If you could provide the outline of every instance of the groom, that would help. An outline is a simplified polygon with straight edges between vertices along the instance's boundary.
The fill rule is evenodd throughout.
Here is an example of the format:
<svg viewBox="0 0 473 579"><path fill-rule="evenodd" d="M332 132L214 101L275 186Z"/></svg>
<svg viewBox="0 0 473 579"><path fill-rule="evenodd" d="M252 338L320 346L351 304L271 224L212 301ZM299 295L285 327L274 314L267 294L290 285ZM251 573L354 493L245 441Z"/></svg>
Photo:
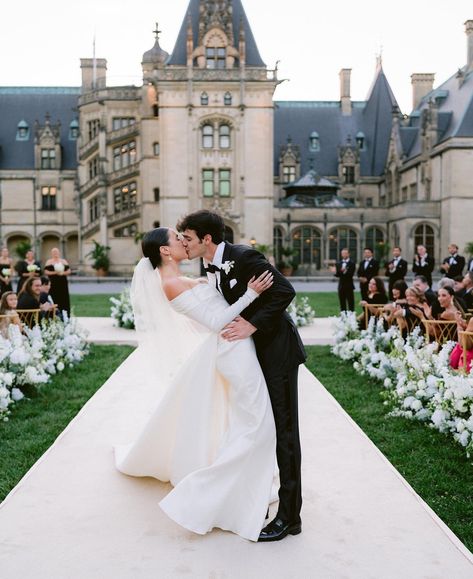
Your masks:
<svg viewBox="0 0 473 579"><path fill-rule="evenodd" d="M285 310L295 296L294 288L279 272L272 267L262 254L247 246L230 244L224 240L224 222L220 215L207 210L200 210L186 216L176 227L182 232L189 259L202 258L210 281L231 305L244 294L249 280L270 269L274 276L274 284L222 331L222 336L231 342L253 336L258 358L266 380L275 420L277 440L276 452L280 479L278 515L261 532L259 541L264 542L281 540L289 534L295 535L301 533L301 455L298 422L298 394L297 389L298 367L307 358L298 332L292 320Z"/></svg>

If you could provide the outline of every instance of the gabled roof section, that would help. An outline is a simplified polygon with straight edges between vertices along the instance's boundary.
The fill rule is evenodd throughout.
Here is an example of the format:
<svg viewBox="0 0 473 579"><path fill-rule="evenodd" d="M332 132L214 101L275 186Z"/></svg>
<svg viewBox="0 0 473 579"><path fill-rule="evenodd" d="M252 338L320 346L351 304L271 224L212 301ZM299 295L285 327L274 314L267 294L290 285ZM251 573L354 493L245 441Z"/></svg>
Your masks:
<svg viewBox="0 0 473 579"><path fill-rule="evenodd" d="M239 36L240 30L240 23L243 23L243 28L245 33L246 51L246 66L253 67L266 67L260 55L248 20L242 4L241 0L223 0L227 3L231 4L233 12L232 19L234 43L235 48L238 49ZM198 47L200 11L200 2L203 0L190 0L186 14L184 18L172 53L167 63L169 65L174 65L185 66L187 62L187 33L189 18L191 22L193 34L194 47Z"/></svg>
<svg viewBox="0 0 473 579"><path fill-rule="evenodd" d="M32 132L36 120L43 125L46 114L50 114L52 123L61 122L60 142L62 149L62 169L75 169L77 165L76 151L77 141L69 138L70 123L78 117L78 100L82 89L74 87L0 87L0 169L22 169L29 170L34 169L34 135L27 140L22 141L16 139L18 123L22 120L26 122Z"/></svg>

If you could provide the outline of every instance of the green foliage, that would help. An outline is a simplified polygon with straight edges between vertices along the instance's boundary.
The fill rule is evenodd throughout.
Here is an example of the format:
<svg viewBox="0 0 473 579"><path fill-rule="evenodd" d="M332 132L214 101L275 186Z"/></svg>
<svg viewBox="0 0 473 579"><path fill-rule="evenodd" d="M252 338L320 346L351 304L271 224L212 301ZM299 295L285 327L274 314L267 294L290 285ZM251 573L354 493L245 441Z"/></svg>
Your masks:
<svg viewBox="0 0 473 579"><path fill-rule="evenodd" d="M110 264L110 260L108 254L111 248L108 246L103 245L94 240L93 239L94 247L91 251L87 253L85 257L89 257L94 261L92 266L95 270L102 269L108 271Z"/></svg>
<svg viewBox="0 0 473 579"><path fill-rule="evenodd" d="M27 240L23 240L18 242L14 249L15 252L20 259L25 259L26 255L26 253L32 249L32 247L31 243Z"/></svg>
<svg viewBox="0 0 473 579"><path fill-rule="evenodd" d="M77 294L71 294L71 302L73 313L76 317L110 317L110 297L119 298L119 294L91 294L87 295Z"/></svg>
<svg viewBox="0 0 473 579"><path fill-rule="evenodd" d="M468 242L465 247L465 251L468 255L473 256L473 241L469 242Z"/></svg>
<svg viewBox="0 0 473 579"><path fill-rule="evenodd" d="M473 486L473 467L471 460L467 458L462 447L448 437L432 429L428 429L420 422L396 418L386 417L386 407L381 399L379 382L366 376L359 375L353 368L351 364L332 355L329 346L308 347L308 367L395 467L417 492L464 543L471 550L473 546L473 502L470 497Z"/></svg>

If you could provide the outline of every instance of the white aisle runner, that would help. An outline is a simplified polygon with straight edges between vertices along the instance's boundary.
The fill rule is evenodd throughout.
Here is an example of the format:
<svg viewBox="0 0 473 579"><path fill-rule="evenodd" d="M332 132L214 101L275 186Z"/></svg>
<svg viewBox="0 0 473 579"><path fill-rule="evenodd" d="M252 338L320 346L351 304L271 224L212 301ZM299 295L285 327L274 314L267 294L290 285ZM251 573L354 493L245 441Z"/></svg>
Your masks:
<svg viewBox="0 0 473 579"><path fill-rule="evenodd" d="M135 352L126 360L4 502L0 509L0 578L5 579L169 579L177 578L212 579L472 579L473 557L424 504L321 385L304 367L301 371L300 390L301 427L303 448L303 533L278 543L254 544L219 530L205 536L195 535L180 528L162 514L157 503L170 487L154 480L129 478L114 471L112 445L128 441L135 433L151 406L152 393L138 392L139 372L134 366Z"/></svg>

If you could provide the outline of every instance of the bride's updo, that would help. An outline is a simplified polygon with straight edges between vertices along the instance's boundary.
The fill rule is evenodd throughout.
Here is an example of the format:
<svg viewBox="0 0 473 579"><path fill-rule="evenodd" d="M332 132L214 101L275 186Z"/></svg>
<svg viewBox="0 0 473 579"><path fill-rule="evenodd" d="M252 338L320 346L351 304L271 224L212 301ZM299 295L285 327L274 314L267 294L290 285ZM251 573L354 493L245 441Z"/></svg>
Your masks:
<svg viewBox="0 0 473 579"><path fill-rule="evenodd" d="M164 227L159 227L146 233L141 242L143 256L149 258L154 269L162 265L162 257L160 251L160 246L169 246L169 229Z"/></svg>

